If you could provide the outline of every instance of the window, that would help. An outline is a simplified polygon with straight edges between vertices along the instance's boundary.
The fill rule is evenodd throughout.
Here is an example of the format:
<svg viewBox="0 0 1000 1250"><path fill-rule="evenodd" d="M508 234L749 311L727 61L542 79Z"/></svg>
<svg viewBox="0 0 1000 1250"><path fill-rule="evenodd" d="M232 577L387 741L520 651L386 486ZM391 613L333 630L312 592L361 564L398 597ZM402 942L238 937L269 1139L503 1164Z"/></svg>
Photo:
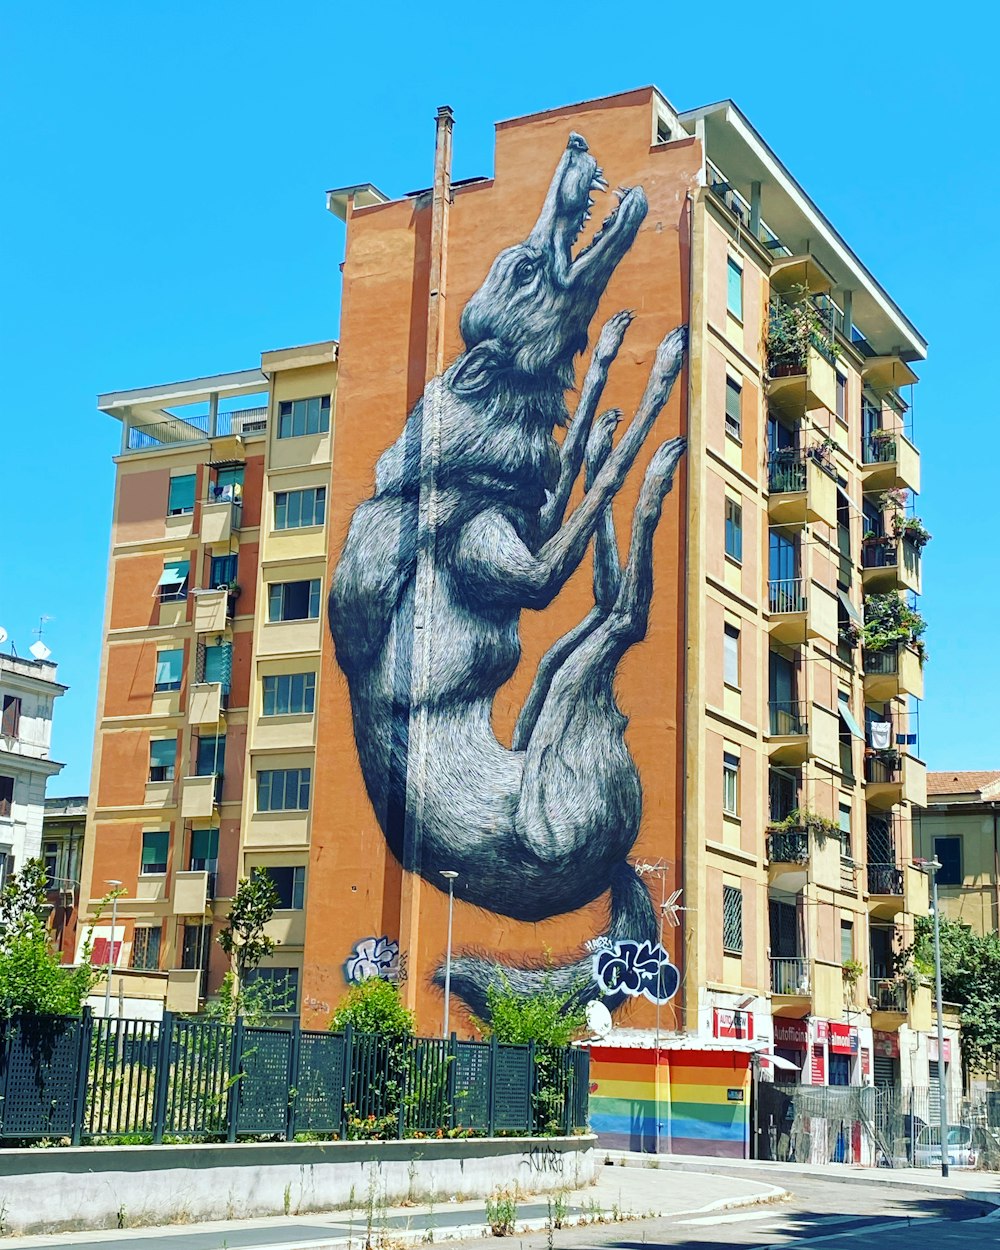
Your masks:
<svg viewBox="0 0 1000 1250"><path fill-rule="evenodd" d="M169 485L168 502L168 516L184 515L192 513L194 509L196 485L196 478L195 474L171 477Z"/></svg>
<svg viewBox="0 0 1000 1250"><path fill-rule="evenodd" d="M314 712L316 674L311 672L306 673L270 676L263 677L263 698L262 715L266 717L291 714L310 713Z"/></svg>
<svg viewBox="0 0 1000 1250"><path fill-rule="evenodd" d="M934 853L941 866L937 874L937 881L939 885L961 885L963 880L962 869L961 836L946 836L934 838Z"/></svg>
<svg viewBox="0 0 1000 1250"><path fill-rule="evenodd" d="M197 747L195 776L203 776L222 775L224 771L224 761L226 741L225 735L207 735L199 737Z"/></svg>
<svg viewBox="0 0 1000 1250"><path fill-rule="evenodd" d="M49 888L58 888L60 875L59 870L59 842L45 842L43 850L46 881Z"/></svg>
<svg viewBox="0 0 1000 1250"><path fill-rule="evenodd" d="M279 402L278 439L328 432L329 428L330 414L330 396Z"/></svg>
<svg viewBox="0 0 1000 1250"><path fill-rule="evenodd" d="M270 622L318 619L320 602L320 579L313 579L293 582L271 583L268 589L268 618Z"/></svg>
<svg viewBox="0 0 1000 1250"><path fill-rule="evenodd" d="M303 866L287 867L268 867L264 869L274 885L279 899L277 910L301 910L304 906L304 880L305 870Z"/></svg>
<svg viewBox="0 0 1000 1250"><path fill-rule="evenodd" d="M847 424L847 380L846 376L837 371L836 376L836 416L843 423Z"/></svg>
<svg viewBox="0 0 1000 1250"><path fill-rule="evenodd" d="M739 809L739 757L728 752L723 753L723 809L726 814L738 815Z"/></svg>
<svg viewBox="0 0 1000 1250"><path fill-rule="evenodd" d="M243 467L235 467L219 468L216 473L215 481L212 485L210 494L211 502L236 502L241 498L242 492L244 471Z"/></svg>
<svg viewBox="0 0 1000 1250"><path fill-rule="evenodd" d="M10 818L12 813L14 782L14 777L0 775L0 818Z"/></svg>
<svg viewBox="0 0 1000 1250"><path fill-rule="evenodd" d="M156 657L154 692L176 691L180 689L182 678L184 653L183 648L157 650Z"/></svg>
<svg viewBox="0 0 1000 1250"><path fill-rule="evenodd" d="M841 854L843 858L850 859L852 854L851 804L840 802L839 807L839 817L838 821L841 840Z"/></svg>
<svg viewBox="0 0 1000 1250"><path fill-rule="evenodd" d="M737 562L742 562L742 506L727 496L725 503L725 554Z"/></svg>
<svg viewBox="0 0 1000 1250"><path fill-rule="evenodd" d="M730 314L742 321L743 315L743 270L741 265L731 254L727 261L727 309Z"/></svg>
<svg viewBox="0 0 1000 1250"><path fill-rule="evenodd" d="M140 970L157 971L159 967L159 962L161 938L161 928L150 926L136 926L134 929L130 965L133 969Z"/></svg>
<svg viewBox="0 0 1000 1250"><path fill-rule="evenodd" d="M795 810L799 807L799 796L801 785L801 777L799 773L778 768L770 768L768 780L768 814L771 822L778 823L785 820Z"/></svg>
<svg viewBox="0 0 1000 1250"><path fill-rule="evenodd" d="M209 573L209 588L214 589L225 589L237 580L238 556L234 553L220 556L212 556L210 560Z"/></svg>
<svg viewBox="0 0 1000 1250"><path fill-rule="evenodd" d="M297 490L276 492L274 496L274 530L283 530L325 524L326 487L314 487Z"/></svg>
<svg viewBox="0 0 1000 1250"><path fill-rule="evenodd" d="M307 810L309 806L311 775L311 769L307 768L262 770L257 773L257 808L258 812L297 810Z"/></svg>
<svg viewBox="0 0 1000 1250"><path fill-rule="evenodd" d="M184 923L181 957L181 967L190 970L200 970L207 975L212 945L212 923L202 924ZM205 988L203 983L201 990L203 995Z"/></svg>
<svg viewBox="0 0 1000 1250"><path fill-rule="evenodd" d="M741 887L723 884L723 947L725 952L733 954L743 954L743 893Z"/></svg>
<svg viewBox="0 0 1000 1250"><path fill-rule="evenodd" d="M252 985L259 986L260 1006L265 1012L274 1015L297 1015L298 1005L299 970L295 968L259 967L248 972L245 978L245 984L248 989Z"/></svg>
<svg viewBox="0 0 1000 1250"><path fill-rule="evenodd" d="M176 738L150 741L150 758L149 781L154 782L173 781L175 774L177 743Z"/></svg>
<svg viewBox="0 0 1000 1250"><path fill-rule="evenodd" d="M843 965L854 960L854 927L853 922L849 921L841 920L840 924L841 944L841 961Z"/></svg>
<svg viewBox="0 0 1000 1250"><path fill-rule="evenodd" d="M232 643L223 643L218 645L208 646L204 648L202 659L202 681L207 682L217 682L221 684L223 693L228 694L230 688L232 669Z"/></svg>
<svg viewBox="0 0 1000 1250"><path fill-rule="evenodd" d="M662 144L670 142L672 133L669 125L662 117L658 117L656 131L656 144Z"/></svg>
<svg viewBox="0 0 1000 1250"><path fill-rule="evenodd" d="M213 874L217 871L219 840L219 829L193 829L191 833L190 853L188 866L190 871L206 871Z"/></svg>
<svg viewBox="0 0 1000 1250"><path fill-rule="evenodd" d="M727 623L724 627L724 681L726 685L736 688L740 685L739 644L740 632L738 628Z"/></svg>
<svg viewBox="0 0 1000 1250"><path fill-rule="evenodd" d="M727 375L726 382L725 421L725 433L739 442L741 439L741 407L742 387L740 382Z"/></svg>
<svg viewBox="0 0 1000 1250"><path fill-rule="evenodd" d="M4 695L2 703L2 719L0 719L0 732L5 737L18 738L22 703L21 698L11 695Z"/></svg>
<svg viewBox="0 0 1000 1250"><path fill-rule="evenodd" d="M189 573L189 560L171 560L166 562L158 584L161 603L176 602L185 600L187 596Z"/></svg>
<svg viewBox="0 0 1000 1250"><path fill-rule="evenodd" d="M142 833L142 842L140 871L142 875L159 874L165 874L167 870L169 839L169 830L147 831Z"/></svg>

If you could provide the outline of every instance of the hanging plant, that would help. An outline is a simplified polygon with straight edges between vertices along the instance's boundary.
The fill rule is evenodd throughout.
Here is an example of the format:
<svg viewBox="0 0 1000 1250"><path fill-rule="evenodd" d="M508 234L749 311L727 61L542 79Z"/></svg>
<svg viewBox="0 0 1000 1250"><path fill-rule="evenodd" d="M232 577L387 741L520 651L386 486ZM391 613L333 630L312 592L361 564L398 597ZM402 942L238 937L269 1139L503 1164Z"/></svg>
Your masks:
<svg viewBox="0 0 1000 1250"><path fill-rule="evenodd" d="M766 341L768 371L773 376L785 376L804 371L810 347L814 348L832 363L839 351L838 347L822 316L805 287L796 287L785 298L772 300L770 305Z"/></svg>
<svg viewBox="0 0 1000 1250"><path fill-rule="evenodd" d="M862 634L862 645L867 652L879 652L901 644L915 646L926 629L926 622L919 612L909 606L901 596L893 592L867 596L864 605L865 619Z"/></svg>
<svg viewBox="0 0 1000 1250"><path fill-rule="evenodd" d="M919 551L923 549L931 539L931 534L924 526L920 518L913 516L905 516L898 513L893 516L893 524L894 534L908 542Z"/></svg>

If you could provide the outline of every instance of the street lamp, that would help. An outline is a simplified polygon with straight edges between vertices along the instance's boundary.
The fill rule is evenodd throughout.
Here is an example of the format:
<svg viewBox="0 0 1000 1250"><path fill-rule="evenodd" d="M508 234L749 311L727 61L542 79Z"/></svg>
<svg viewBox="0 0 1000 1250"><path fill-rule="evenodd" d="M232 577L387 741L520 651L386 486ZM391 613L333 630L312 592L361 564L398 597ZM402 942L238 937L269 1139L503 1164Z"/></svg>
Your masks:
<svg viewBox="0 0 1000 1250"><path fill-rule="evenodd" d="M450 1028L450 1006L453 915L454 889L454 882L459 874L453 870L441 870L440 875L448 881L448 915L446 960L444 994L444 1016L442 1037L448 1039Z"/></svg>
<svg viewBox="0 0 1000 1250"><path fill-rule="evenodd" d="M112 927L107 966L104 1015L106 1019L110 1017L111 991L111 978L114 961L117 912L118 889L123 885L122 881L114 879L105 881L105 884L112 888Z"/></svg>
<svg viewBox="0 0 1000 1250"><path fill-rule="evenodd" d="M933 860L920 859L914 860L914 866L928 874L931 881L935 970L936 1014L938 1049L939 1120L941 1144L941 1173L943 1178L950 1176L947 1152L948 1124L948 1096L945 1075L942 980L940 942L940 925L937 874L942 866L936 856Z"/></svg>

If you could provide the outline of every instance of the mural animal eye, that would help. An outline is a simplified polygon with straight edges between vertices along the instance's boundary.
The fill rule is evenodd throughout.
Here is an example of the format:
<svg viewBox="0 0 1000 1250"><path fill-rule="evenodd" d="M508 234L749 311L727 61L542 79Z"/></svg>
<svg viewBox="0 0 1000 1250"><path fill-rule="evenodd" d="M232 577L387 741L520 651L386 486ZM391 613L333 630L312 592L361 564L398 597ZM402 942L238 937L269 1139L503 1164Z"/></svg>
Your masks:
<svg viewBox="0 0 1000 1250"><path fill-rule="evenodd" d="M517 285L524 285L532 279L536 271L537 265L535 260L527 258L522 258L515 267L513 276L514 280Z"/></svg>

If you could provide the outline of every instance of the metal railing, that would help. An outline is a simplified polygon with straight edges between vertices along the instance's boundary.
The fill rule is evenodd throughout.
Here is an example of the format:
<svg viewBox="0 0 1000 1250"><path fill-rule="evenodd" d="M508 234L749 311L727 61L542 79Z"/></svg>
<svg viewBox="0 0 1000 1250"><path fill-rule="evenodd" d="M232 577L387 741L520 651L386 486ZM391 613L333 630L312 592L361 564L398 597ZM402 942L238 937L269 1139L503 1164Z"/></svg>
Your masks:
<svg viewBox="0 0 1000 1250"><path fill-rule="evenodd" d="M217 436L255 434L266 432L268 410L266 406L223 412L218 412L217 431Z"/></svg>
<svg viewBox="0 0 1000 1250"><path fill-rule="evenodd" d="M809 961L803 957L785 958L771 958L771 988L773 993L788 995L807 995L810 991L810 978Z"/></svg>
<svg viewBox="0 0 1000 1250"><path fill-rule="evenodd" d="M806 703L802 701L770 701L769 706L769 728L771 736L803 736L807 733Z"/></svg>
<svg viewBox="0 0 1000 1250"><path fill-rule="evenodd" d="M876 755L866 755L864 763L864 771L865 781L869 783L884 784L897 782L900 778L901 772L901 758L887 758Z"/></svg>
<svg viewBox="0 0 1000 1250"><path fill-rule="evenodd" d="M0 1141L66 1137L75 1144L127 1133L139 1143L192 1138L225 1141L261 1135L289 1140L304 1132L340 1138L398 1138L415 1135L567 1134L587 1128L590 1053L581 1049L426 1038L388 1039L375 1035L302 1030L296 1021L283 1028L178 1018L166 1011L162 1021L95 1019L87 1008L81 1017L15 1016L0 1026Z"/></svg>
<svg viewBox="0 0 1000 1250"><path fill-rule="evenodd" d="M807 601L803 588L804 580L801 576L792 578L772 579L768 581L768 611L772 614L800 613L806 611Z"/></svg>
<svg viewBox="0 0 1000 1250"><path fill-rule="evenodd" d="M867 869L868 890L871 895L894 896L898 897L903 895L904 875L902 869L893 863L885 864L869 863Z"/></svg>
<svg viewBox="0 0 1000 1250"><path fill-rule="evenodd" d="M872 976L870 980L870 997L876 1010L906 1013L908 1000L908 988L906 982L895 978Z"/></svg>
<svg viewBox="0 0 1000 1250"><path fill-rule="evenodd" d="M865 674L882 676L889 675L896 675L899 671L899 653L901 644L874 651L868 650L863 650L863 670Z"/></svg>
<svg viewBox="0 0 1000 1250"><path fill-rule="evenodd" d="M772 493L792 493L805 491L807 484L807 473L805 452L790 449L772 453L768 462L768 490Z"/></svg>
<svg viewBox="0 0 1000 1250"><path fill-rule="evenodd" d="M897 457L897 439L894 435L887 437L883 435L869 434L863 438L862 447L862 463L867 465L893 462Z"/></svg>
<svg viewBox="0 0 1000 1250"><path fill-rule="evenodd" d="M205 440L210 437L210 416L206 413L196 415L177 416L167 420L142 426L129 426L126 447L131 451ZM268 407L255 407L246 409L226 411L217 413L215 437L261 433L266 430Z"/></svg>
<svg viewBox="0 0 1000 1250"><path fill-rule="evenodd" d="M865 539L862 544L862 568L895 568L898 563L898 547L897 540L890 536L878 536L874 538Z"/></svg>
<svg viewBox="0 0 1000 1250"><path fill-rule="evenodd" d="M707 184L710 190L735 215L744 231L752 232L752 210L749 201L728 181L723 173L710 161L706 161ZM784 245L777 234L760 218L758 230L754 233L757 240L772 256L792 256L791 249Z"/></svg>
<svg viewBox="0 0 1000 1250"><path fill-rule="evenodd" d="M767 834L766 843L767 859L773 863L781 863L804 864L808 863L810 854L809 835L806 829L773 831Z"/></svg>

